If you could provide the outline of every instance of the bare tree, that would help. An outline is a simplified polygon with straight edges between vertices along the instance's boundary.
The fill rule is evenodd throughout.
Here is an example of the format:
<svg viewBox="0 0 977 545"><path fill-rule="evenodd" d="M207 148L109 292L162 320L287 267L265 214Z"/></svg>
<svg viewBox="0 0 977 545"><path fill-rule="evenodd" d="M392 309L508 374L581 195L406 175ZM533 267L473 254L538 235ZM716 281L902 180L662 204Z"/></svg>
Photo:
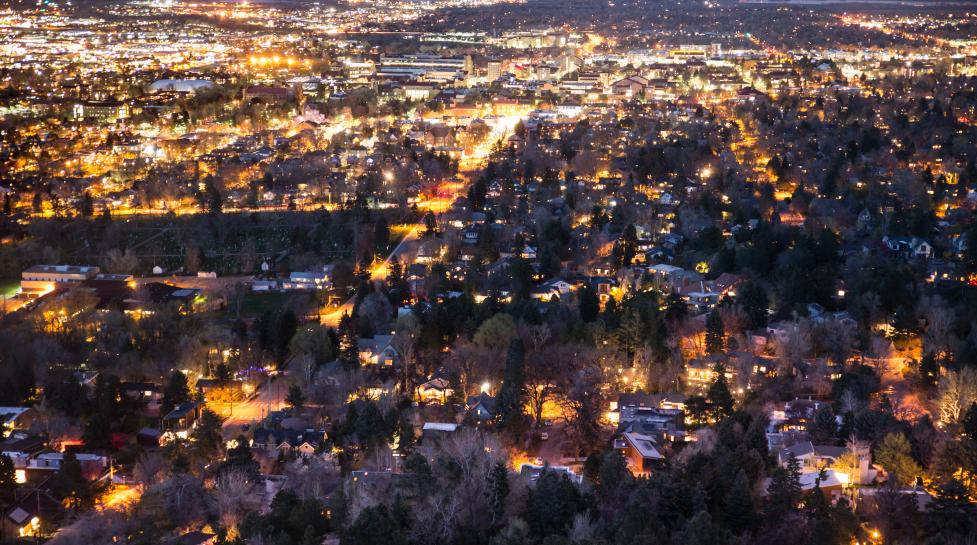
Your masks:
<svg viewBox="0 0 977 545"><path fill-rule="evenodd" d="M958 422L963 414L977 399L977 370L971 367L964 367L959 372L950 370L941 377L939 384L938 403L941 423L950 424Z"/></svg>
<svg viewBox="0 0 977 545"><path fill-rule="evenodd" d="M229 538L233 539L238 535L237 527L246 514L258 508L256 497L252 492L255 483L246 474L235 471L223 473L219 476L213 489L213 493L219 518L223 527L227 529Z"/></svg>

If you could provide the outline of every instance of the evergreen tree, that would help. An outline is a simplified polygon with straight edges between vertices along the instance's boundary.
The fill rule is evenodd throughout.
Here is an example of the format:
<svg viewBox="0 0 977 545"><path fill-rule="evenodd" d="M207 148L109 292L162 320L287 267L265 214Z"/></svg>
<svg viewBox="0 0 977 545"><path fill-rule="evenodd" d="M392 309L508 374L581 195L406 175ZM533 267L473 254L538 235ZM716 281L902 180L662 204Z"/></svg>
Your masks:
<svg viewBox="0 0 977 545"><path fill-rule="evenodd" d="M51 482L51 487L54 492L64 499L63 504L73 511L87 510L93 507L97 491L85 476L80 463L74 452L69 450L65 453L58 470Z"/></svg>
<svg viewBox="0 0 977 545"><path fill-rule="evenodd" d="M923 384L931 388L935 388L940 376L940 366L935 356L932 352L928 352L921 357L919 372L920 378Z"/></svg>
<svg viewBox="0 0 977 545"><path fill-rule="evenodd" d="M834 442L836 434L837 428L835 416L829 404L824 404L815 414L813 420L809 423L808 431L814 444L829 444Z"/></svg>
<svg viewBox="0 0 977 545"><path fill-rule="evenodd" d="M923 472L912 456L912 447L906 436L901 433L896 432L887 434L876 449L875 456L876 462L880 465L893 477L906 486L914 486L916 478Z"/></svg>
<svg viewBox="0 0 977 545"><path fill-rule="evenodd" d="M18 486L16 478L16 472L14 464L11 458L5 454L0 454L0 507L8 507L13 503Z"/></svg>
<svg viewBox="0 0 977 545"><path fill-rule="evenodd" d="M297 384L292 384L289 388L285 400L286 404L296 410L300 410L303 406L305 401L305 396L301 387Z"/></svg>
<svg viewBox="0 0 977 545"><path fill-rule="evenodd" d="M277 361L280 367L285 362L291 340L295 334L297 329L297 320L294 312L290 309L286 309L278 316L277 329L275 336L274 351Z"/></svg>
<svg viewBox="0 0 977 545"><path fill-rule="evenodd" d="M209 409L203 409L191 433L192 445L191 452L194 458L202 465L209 462L219 454L223 445L222 434L222 420L216 413Z"/></svg>
<svg viewBox="0 0 977 545"><path fill-rule="evenodd" d="M81 200L79 204L79 214L86 218L91 218L94 214L94 202L90 192L85 191L82 196Z"/></svg>
<svg viewBox="0 0 977 545"><path fill-rule="evenodd" d="M749 482L745 472L741 469L737 474L732 486L725 497L723 512L726 526L735 533L741 534L751 529L755 522L756 514Z"/></svg>
<svg viewBox="0 0 977 545"><path fill-rule="evenodd" d="M166 415L177 406L190 400L191 394L187 378L181 371L174 370L171 374L165 387L164 387L160 410L160 415Z"/></svg>
<svg viewBox="0 0 977 545"><path fill-rule="evenodd" d="M766 326L768 317L769 300L766 292L759 284L754 281L748 281L741 286L736 301L748 318L750 328L753 329Z"/></svg>
<svg viewBox="0 0 977 545"><path fill-rule="evenodd" d="M936 495L929 505L926 514L926 524L931 534L941 536L944 543L962 542L966 536L973 536L977 529L977 506L970 498L966 488L958 479L952 478L943 482L938 486Z"/></svg>
<svg viewBox="0 0 977 545"><path fill-rule="evenodd" d="M718 311L714 309L708 316L706 322L706 335L705 337L706 349L709 354L717 354L723 352L726 344L724 324L723 320Z"/></svg>
<svg viewBox="0 0 977 545"><path fill-rule="evenodd" d="M356 519L342 534L341 541L344 545L376 545L381 543L387 545L405 545L407 542L400 527L385 505L382 504L365 508Z"/></svg>
<svg viewBox="0 0 977 545"><path fill-rule="evenodd" d="M627 308L625 311L618 327L615 331L613 339L618 349L626 354L628 365L632 362L635 354L645 337L645 326L638 311L633 308Z"/></svg>
<svg viewBox="0 0 977 545"><path fill-rule="evenodd" d="M525 422L524 408L525 404L525 353L522 338L516 337L510 343L507 353L503 378L503 383L499 394L498 405L498 414L501 426L509 431L515 437L520 436Z"/></svg>
<svg viewBox="0 0 977 545"><path fill-rule="evenodd" d="M540 538L564 533L576 513L583 507L580 493L576 487L565 474L544 469L537 480L536 487L531 490L526 502L526 511L523 517L529 525L533 533Z"/></svg>
<svg viewBox="0 0 977 545"><path fill-rule="evenodd" d="M734 400L727 382L725 366L718 362L714 369L717 377L707 390L706 399L711 418L717 422L729 416L733 413L734 405Z"/></svg>
<svg viewBox="0 0 977 545"><path fill-rule="evenodd" d="M488 488L489 504L492 515L492 526L500 525L504 520L505 510L510 489L510 485L508 479L508 469L505 463L500 461L493 466L488 476L489 483Z"/></svg>
<svg viewBox="0 0 977 545"><path fill-rule="evenodd" d="M600 302L599 297L594 289L588 283L578 291L579 301L579 310L583 321L589 323L596 321L600 312Z"/></svg>
<svg viewBox="0 0 977 545"><path fill-rule="evenodd" d="M344 313L340 320L338 333L339 339L339 355L338 359L348 368L359 368L358 334L356 325L352 317Z"/></svg>
<svg viewBox="0 0 977 545"><path fill-rule="evenodd" d="M796 457L791 454L786 468L780 467L774 469L768 489L767 503L765 511L768 521L775 524L782 520L788 514L796 510L802 496L802 491L800 483L800 464Z"/></svg>

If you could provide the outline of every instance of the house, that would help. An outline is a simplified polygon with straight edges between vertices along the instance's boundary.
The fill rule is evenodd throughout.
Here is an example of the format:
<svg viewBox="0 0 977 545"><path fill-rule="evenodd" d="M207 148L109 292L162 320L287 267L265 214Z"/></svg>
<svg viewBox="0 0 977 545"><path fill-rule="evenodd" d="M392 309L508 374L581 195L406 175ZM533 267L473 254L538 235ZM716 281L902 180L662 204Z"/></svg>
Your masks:
<svg viewBox="0 0 977 545"><path fill-rule="evenodd" d="M823 473L816 471L806 472L802 472L799 477L799 481L802 492L806 494L813 492L817 487L826 496L833 501L842 495L843 489L849 483L847 474L830 469L826 469Z"/></svg>
<svg viewBox="0 0 977 545"><path fill-rule="evenodd" d="M256 279L252 281L251 287L252 291L261 292L266 292L279 289L279 284L278 280L266 280Z"/></svg>
<svg viewBox="0 0 977 545"><path fill-rule="evenodd" d="M910 238L908 237L885 236L882 240L883 243L890 252L909 258L930 259L933 255L933 248L931 244L925 240L915 237Z"/></svg>
<svg viewBox="0 0 977 545"><path fill-rule="evenodd" d="M522 464L519 469L520 476L527 478L530 483L535 483L544 472L551 472L566 476L570 480L578 484L582 482L582 476L573 472L571 468L563 466L536 465L534 464Z"/></svg>
<svg viewBox="0 0 977 545"><path fill-rule="evenodd" d="M99 271L99 267L91 266L49 265L36 265L22 271L21 289L26 292L49 292L59 285L76 284L95 277Z"/></svg>
<svg viewBox="0 0 977 545"><path fill-rule="evenodd" d="M418 396L422 402L436 404L444 404L449 397L453 396L454 391L447 379L442 377L436 377L420 385L418 389Z"/></svg>
<svg viewBox="0 0 977 545"><path fill-rule="evenodd" d="M127 398L135 400L145 404L147 410L154 412L158 410L162 400L163 390L161 386L151 382L124 382L119 385L122 392Z"/></svg>
<svg viewBox="0 0 977 545"><path fill-rule="evenodd" d="M445 244L436 238L431 238L421 244L418 250L415 262L421 264L430 264L438 262L444 257L447 248Z"/></svg>
<svg viewBox="0 0 977 545"><path fill-rule="evenodd" d="M467 401L467 412L475 418L478 422L491 420L496 417L497 405L497 398L485 392L483 392L477 395L469 397Z"/></svg>
<svg viewBox="0 0 977 545"><path fill-rule="evenodd" d="M21 430L29 428L35 419L37 413L33 408L27 407L0 407L0 422L6 430Z"/></svg>
<svg viewBox="0 0 977 545"><path fill-rule="evenodd" d="M358 352L361 363L368 364L386 366L393 366L399 356L396 350L392 345L393 335L374 335L374 338L358 339Z"/></svg>
<svg viewBox="0 0 977 545"><path fill-rule="evenodd" d="M8 456L14 464L16 480L19 482L26 482L26 469L30 462L31 458L43 450L47 444L47 437L43 436L29 436L19 433L9 437L0 443L0 454Z"/></svg>
<svg viewBox="0 0 977 545"><path fill-rule="evenodd" d="M618 286L618 281L614 278L606 276L594 276L589 279L589 283L598 295L602 303L607 301L610 297L614 288Z"/></svg>
<svg viewBox="0 0 977 545"><path fill-rule="evenodd" d="M421 443L427 446L435 446L445 439L459 430L461 426L455 423L433 422L427 422L422 426Z"/></svg>
<svg viewBox="0 0 977 545"><path fill-rule="evenodd" d="M327 272L304 272L296 271L290 273L289 278L281 283L284 290L310 290L308 291L328 289L332 286Z"/></svg>
<svg viewBox="0 0 977 545"><path fill-rule="evenodd" d="M628 99L636 97L643 96L645 89L649 82L648 80L640 76L635 75L616 81L611 84L611 91L614 95Z"/></svg>
<svg viewBox="0 0 977 545"><path fill-rule="evenodd" d="M47 490L39 488L34 488L15 501L6 512L4 521L0 526L4 540L15 540L21 538L28 538L42 535L42 524L53 526L64 516L64 509L60 501Z"/></svg>
<svg viewBox="0 0 977 545"><path fill-rule="evenodd" d="M609 403L608 420L622 427L630 423L660 416L670 421L676 421L685 408L685 395L678 393L670 393L652 394L640 392L634 393L620 393L617 398Z"/></svg>
<svg viewBox="0 0 977 545"><path fill-rule="evenodd" d="M66 453L58 452L44 452L37 455L29 461L27 468L28 474L35 473L49 473L56 472L60 469ZM108 461L106 457L101 455L89 453L76 453L75 456L81 467L82 472L87 479L93 479L98 477L108 466Z"/></svg>
<svg viewBox="0 0 977 545"><path fill-rule="evenodd" d="M688 364L686 370L686 381L689 386L695 388L706 388L714 382L718 376L716 369L716 360L713 358L706 358L693 361ZM730 366L725 366L725 376L728 381L732 381L735 377L734 369Z"/></svg>
<svg viewBox="0 0 977 545"><path fill-rule="evenodd" d="M627 432L622 435L623 445L623 454L628 463L629 468L634 475L647 475L664 460L664 456L658 450L655 438L650 435L634 432Z"/></svg>
<svg viewBox="0 0 977 545"><path fill-rule="evenodd" d="M480 230L476 225L471 225L463 230L462 235L462 243L469 245L478 245L480 238Z"/></svg>
<svg viewBox="0 0 977 545"><path fill-rule="evenodd" d="M325 432L308 429L301 431L277 430L262 428L255 430L251 443L251 447L267 450L275 450L287 453L293 453L303 457L309 457L314 455L320 450L325 440Z"/></svg>
<svg viewBox="0 0 977 545"><path fill-rule="evenodd" d="M189 432L199 417L201 412L201 405L197 402L187 402L176 407L162 418L162 428L164 431L164 435L170 434L184 439L188 437Z"/></svg>

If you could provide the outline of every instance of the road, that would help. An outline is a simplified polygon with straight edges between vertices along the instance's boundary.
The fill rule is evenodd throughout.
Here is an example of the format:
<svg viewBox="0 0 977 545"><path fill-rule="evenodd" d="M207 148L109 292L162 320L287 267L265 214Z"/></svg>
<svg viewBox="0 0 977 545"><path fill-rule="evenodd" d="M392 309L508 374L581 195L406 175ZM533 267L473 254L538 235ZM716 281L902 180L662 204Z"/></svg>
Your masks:
<svg viewBox="0 0 977 545"><path fill-rule="evenodd" d="M463 183L455 183L445 184L446 194L420 203L418 209L427 212L444 213L458 197L464 194L471 180L485 164L491 153L495 143L510 133L521 119L532 110L527 107L525 114L497 118L490 135L474 149L471 155L464 158L461 163ZM385 280L392 258L396 256L406 268L409 264L404 258L409 252L413 243L417 241L424 227L422 214L421 220L410 228L406 235L382 262L371 269L371 281L377 282ZM344 313L351 314L357 297L353 295L344 303L328 314L322 314L320 320L323 325L330 327L337 327Z"/></svg>
<svg viewBox="0 0 977 545"><path fill-rule="evenodd" d="M272 379L270 385L266 380L259 388L257 395L246 401L238 403L219 403L209 402L207 406L225 418L223 429L225 438L231 438L243 431L242 426L260 422L269 412L281 409L284 405L283 401L287 388L286 380L281 375Z"/></svg>

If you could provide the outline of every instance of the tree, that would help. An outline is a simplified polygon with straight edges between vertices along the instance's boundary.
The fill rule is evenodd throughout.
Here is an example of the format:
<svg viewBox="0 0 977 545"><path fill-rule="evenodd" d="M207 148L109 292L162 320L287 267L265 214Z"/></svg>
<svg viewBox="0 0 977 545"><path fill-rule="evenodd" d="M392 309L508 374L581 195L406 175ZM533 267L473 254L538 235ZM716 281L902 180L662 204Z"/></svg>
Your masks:
<svg viewBox="0 0 977 545"><path fill-rule="evenodd" d="M740 287L738 296L735 303L740 306L748 318L750 328L753 329L763 327L767 324L769 301L766 291L756 281L747 281Z"/></svg>
<svg viewBox="0 0 977 545"><path fill-rule="evenodd" d="M583 321L589 323L596 321L599 315L600 309L600 302L599 297L594 289L588 284L580 289L578 293L579 301L579 310Z"/></svg>
<svg viewBox="0 0 977 545"><path fill-rule="evenodd" d="M706 333L705 337L706 349L709 354L717 354L724 351L726 342L724 324L722 317L715 308L708 316L706 322Z"/></svg>
<svg viewBox="0 0 977 545"><path fill-rule="evenodd" d="M488 477L489 481L488 489L489 503L492 515L491 526L495 527L503 522L510 488L508 477L509 472L505 463L501 461L494 465Z"/></svg>
<svg viewBox="0 0 977 545"><path fill-rule="evenodd" d="M9 507L14 500L18 486L16 478L16 472L14 464L11 458L5 454L0 454L0 507Z"/></svg>
<svg viewBox="0 0 977 545"><path fill-rule="evenodd" d="M288 352L288 348L291 341L297 330L297 320L294 312L290 309L285 309L280 315L277 324L277 331L275 337L274 351L279 367L284 363Z"/></svg>
<svg viewBox="0 0 977 545"><path fill-rule="evenodd" d="M94 202L90 192L88 191L84 191L81 200L79 204L79 214L86 218L91 218L94 214Z"/></svg>
<svg viewBox="0 0 977 545"><path fill-rule="evenodd" d="M365 508L356 519L342 534L342 544L347 545L374 545L380 543L391 545L406 545L406 540L402 531L386 506L382 504Z"/></svg>
<svg viewBox="0 0 977 545"><path fill-rule="evenodd" d="M811 440L816 444L828 444L834 442L837 429L836 419L830 404L823 404L815 414L814 419L809 423L808 431L811 436Z"/></svg>
<svg viewBox="0 0 977 545"><path fill-rule="evenodd" d="M520 436L525 424L524 406L525 402L525 352L522 338L516 337L510 342L505 365L503 383L499 394L498 405L498 414L501 426L509 431L515 437Z"/></svg>
<svg viewBox="0 0 977 545"><path fill-rule="evenodd" d="M64 499L64 505L74 511L88 510L94 506L97 490L85 476L81 465L74 452L69 450L64 455L59 468L52 481L51 487L54 492Z"/></svg>
<svg viewBox="0 0 977 545"><path fill-rule="evenodd" d="M175 407L190 400L191 394L187 378L181 371L174 370L171 374L163 392L160 410L160 415L165 415L172 411Z"/></svg>
<svg viewBox="0 0 977 545"><path fill-rule="evenodd" d="M889 433L884 438L875 453L876 460L888 473L902 484L910 487L922 472L921 466L911 456L911 445L907 438L901 433Z"/></svg>
<svg viewBox="0 0 977 545"><path fill-rule="evenodd" d="M753 527L756 514L748 479L742 468L737 474L732 486L725 497L723 514L725 524L729 529L738 534L744 533Z"/></svg>
<svg viewBox="0 0 977 545"><path fill-rule="evenodd" d="M202 465L209 462L219 454L223 446L222 431L223 420L216 413L209 409L204 409L194 426L190 436L193 442L191 452L195 460Z"/></svg>
<svg viewBox="0 0 977 545"><path fill-rule="evenodd" d="M296 410L300 410L303 406L305 401L305 396L301 387L297 384L292 384L289 388L286 396L285 401L289 406Z"/></svg>
<svg viewBox="0 0 977 545"><path fill-rule="evenodd" d="M728 386L725 366L718 362L714 369L717 377L709 387L706 394L706 399L710 416L715 421L720 421L733 413L734 405L734 400Z"/></svg>
<svg viewBox="0 0 977 545"><path fill-rule="evenodd" d="M351 316L344 312L339 323L339 352L338 359L348 368L355 368L359 367L358 335L356 326Z"/></svg>
<svg viewBox="0 0 977 545"><path fill-rule="evenodd" d="M963 543L965 538L974 534L977 517L977 506L970 498L965 487L959 480L951 478L941 483L937 489L937 494L928 506L925 522L931 534L940 536L944 538L943 543Z"/></svg>
<svg viewBox="0 0 977 545"><path fill-rule="evenodd" d="M633 361L635 353L645 337L645 326L639 312L634 308L628 307L621 319L620 324L614 332L613 338L614 342L618 349L626 354L628 365Z"/></svg>
<svg viewBox="0 0 977 545"><path fill-rule="evenodd" d="M544 469L537 480L536 487L532 489L526 502L526 511L524 517L535 535L541 538L547 536L564 533L576 513L583 507L580 493L576 487L565 474Z"/></svg>
<svg viewBox="0 0 977 545"><path fill-rule="evenodd" d="M774 470L767 490L768 494L765 512L768 520L773 521L781 520L790 513L796 510L802 496L802 489L800 483L800 463L792 453L786 467L779 467Z"/></svg>
<svg viewBox="0 0 977 545"><path fill-rule="evenodd" d="M630 266L637 252L637 233L634 224L629 224L623 231L617 247L615 247L617 257L618 265L626 267Z"/></svg>
<svg viewBox="0 0 977 545"><path fill-rule="evenodd" d="M424 235L429 236L435 234L437 230L437 220L432 212L427 212L423 218L423 222L425 226L425 230Z"/></svg>
<svg viewBox="0 0 977 545"><path fill-rule="evenodd" d="M973 221L970 226L963 236L965 237L965 250L963 253L963 261L969 271L973 272L977 272L977 221Z"/></svg>
<svg viewBox="0 0 977 545"><path fill-rule="evenodd" d="M970 404L970 406L963 420L963 427L964 431L973 441L977 441L977 401Z"/></svg>
<svg viewBox="0 0 977 545"><path fill-rule="evenodd" d="M965 367L957 371L949 370L940 378L938 401L941 421L945 424L952 424L958 422L973 402L977 401L977 368Z"/></svg>
<svg viewBox="0 0 977 545"><path fill-rule="evenodd" d="M500 350L510 345L512 340L517 334L515 321L510 314L501 312L484 321L476 331L472 339L475 345L483 348Z"/></svg>
<svg viewBox="0 0 977 545"><path fill-rule="evenodd" d="M221 467L221 473L233 472L236 471L251 478L256 478L259 474L259 467L251 452L249 441L243 435L237 437L235 446L227 451L223 465Z"/></svg>
<svg viewBox="0 0 977 545"><path fill-rule="evenodd" d="M331 361L336 358L336 350L327 328L317 324L309 324L299 329L292 338L289 345L289 349L292 353L307 356L318 366L322 365Z"/></svg>

